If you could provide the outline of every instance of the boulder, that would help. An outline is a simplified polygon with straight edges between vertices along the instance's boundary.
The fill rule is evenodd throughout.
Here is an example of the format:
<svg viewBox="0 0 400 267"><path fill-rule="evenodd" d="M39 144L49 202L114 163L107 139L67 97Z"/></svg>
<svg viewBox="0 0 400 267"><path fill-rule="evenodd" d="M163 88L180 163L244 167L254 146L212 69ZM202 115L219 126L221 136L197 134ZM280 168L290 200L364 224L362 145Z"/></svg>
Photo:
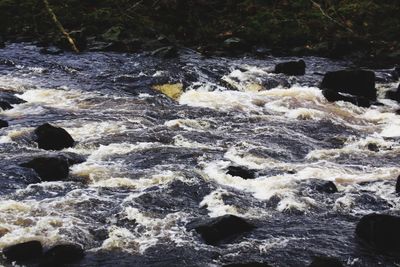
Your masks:
<svg viewBox="0 0 400 267"><path fill-rule="evenodd" d="M329 89L323 89L322 92L323 96L330 102L342 101L349 102L355 105L362 107L369 107L371 106L371 102L367 98L360 96L346 96L339 93L333 90Z"/></svg>
<svg viewBox="0 0 400 267"><path fill-rule="evenodd" d="M336 259L337 258L325 257L315 257L309 267L343 267L343 265L340 260Z"/></svg>
<svg viewBox="0 0 400 267"><path fill-rule="evenodd" d="M400 174L397 178L395 189L396 193L399 194L400 192Z"/></svg>
<svg viewBox="0 0 400 267"><path fill-rule="evenodd" d="M69 165L67 160L62 158L50 157L39 157L41 158L36 158L26 163L21 164L22 167L30 168L34 170L38 175L42 181L60 181L67 179L69 174Z"/></svg>
<svg viewBox="0 0 400 267"><path fill-rule="evenodd" d="M256 227L244 219L234 215L225 215L219 217L213 218L209 218L198 221L192 222L186 226L188 230L195 230L202 237L206 244L213 245L217 245L222 242L230 241L230 240L234 239L240 235L250 231Z"/></svg>
<svg viewBox="0 0 400 267"><path fill-rule="evenodd" d="M7 121L0 119L0 129L3 128L10 126L9 125Z"/></svg>
<svg viewBox="0 0 400 267"><path fill-rule="evenodd" d="M226 173L232 176L237 176L247 180L248 179L254 179L255 177L255 172L252 170L248 169L244 167L238 166L229 166Z"/></svg>
<svg viewBox="0 0 400 267"><path fill-rule="evenodd" d="M81 246L73 244L61 244L53 247L44 253L43 262L47 265L52 264L52 266L59 266L65 264L69 264L77 262L84 258L84 251Z"/></svg>
<svg viewBox="0 0 400 267"><path fill-rule="evenodd" d="M400 102L400 83L396 91L390 91L386 92L386 98L397 101L398 102Z"/></svg>
<svg viewBox="0 0 400 267"><path fill-rule="evenodd" d="M356 235L359 240L380 251L391 251L396 250L400 248L400 217L388 215L380 214L370 214L361 218L356 227Z"/></svg>
<svg viewBox="0 0 400 267"><path fill-rule="evenodd" d="M3 110L9 110L13 108L7 101L0 101L0 108Z"/></svg>
<svg viewBox="0 0 400 267"><path fill-rule="evenodd" d="M40 258L42 256L43 250L41 243L42 242L36 241L30 241L26 242L13 245L3 248L3 254L5 258L9 261L18 261L16 262L31 260Z"/></svg>
<svg viewBox="0 0 400 267"><path fill-rule="evenodd" d="M331 90L335 92L339 92L361 97L374 101L377 97L377 91L375 87L375 75L373 71L363 70L341 70L339 71L327 72L324 76L321 86L322 89L327 89Z"/></svg>
<svg viewBox="0 0 400 267"><path fill-rule="evenodd" d="M306 65L303 59L298 61L294 61L284 62L280 63L275 66L275 73L282 73L288 75L295 76L304 75L305 73Z"/></svg>
<svg viewBox="0 0 400 267"><path fill-rule="evenodd" d="M35 129L35 133L37 137L37 141L39 148L47 150L61 150L65 148L73 147L74 143L74 140L69 133L65 130L61 128L53 126L47 123L42 125Z"/></svg>

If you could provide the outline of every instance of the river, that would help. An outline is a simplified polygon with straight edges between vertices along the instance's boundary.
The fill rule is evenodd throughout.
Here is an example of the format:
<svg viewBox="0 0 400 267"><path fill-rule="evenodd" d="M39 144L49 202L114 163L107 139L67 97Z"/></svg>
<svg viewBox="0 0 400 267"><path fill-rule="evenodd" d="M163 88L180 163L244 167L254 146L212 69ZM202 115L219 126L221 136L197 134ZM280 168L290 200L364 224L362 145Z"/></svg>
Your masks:
<svg viewBox="0 0 400 267"><path fill-rule="evenodd" d="M351 67L353 63L306 56L307 72L305 76L291 77L271 73L275 63L296 58L204 58L191 50L182 50L178 58L164 60L145 54L131 54L91 52L80 54L43 55L36 46L22 43L9 45L0 51L0 90L14 92L26 102L0 112L0 118L9 122L9 127L0 129L0 247L29 240L39 240L47 247L64 242L80 244L85 248L86 257L74 266L218 266L230 263L254 261L266 262L273 266L306 266L314 256L323 255L336 257L349 266L396 266L399 261L391 257L372 253L358 244L354 234L356 222L365 214L379 212L400 215L400 205L395 189L400 153L400 116L394 112L400 108L396 102L383 98L385 91L397 88L398 82L387 80L388 70L376 70L376 75L381 78L377 85L379 100L385 105L362 108L344 102L328 103L317 87L326 71ZM186 230L186 224L198 218L215 217L225 214L239 215L255 223L257 228L234 242L216 246L206 245L195 232ZM39 156L56 154L83 158L84 162L71 166L69 181L30 183L33 171L19 166L22 162ZM32 137L33 129L46 122L66 129L76 141L76 146L57 152L38 149ZM171 84L185 89L176 102L152 89L155 85ZM243 166L256 171L256 179L247 180L226 174L226 168L231 165ZM315 190L312 185L318 180L335 182L339 193L329 194Z"/></svg>

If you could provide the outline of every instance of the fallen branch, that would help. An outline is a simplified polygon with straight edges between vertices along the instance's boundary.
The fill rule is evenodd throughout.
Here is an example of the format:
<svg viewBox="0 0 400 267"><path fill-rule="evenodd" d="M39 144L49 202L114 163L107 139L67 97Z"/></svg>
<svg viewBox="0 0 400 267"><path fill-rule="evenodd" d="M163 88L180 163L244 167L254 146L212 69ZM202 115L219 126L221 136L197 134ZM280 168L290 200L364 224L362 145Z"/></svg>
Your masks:
<svg viewBox="0 0 400 267"><path fill-rule="evenodd" d="M57 17L51 8L49 4L48 0L43 0L43 2L47 11L52 19L54 23L62 34L63 34L69 43L73 51L74 51L77 53L79 53L80 52L71 36L69 34L64 28L57 18Z"/></svg>

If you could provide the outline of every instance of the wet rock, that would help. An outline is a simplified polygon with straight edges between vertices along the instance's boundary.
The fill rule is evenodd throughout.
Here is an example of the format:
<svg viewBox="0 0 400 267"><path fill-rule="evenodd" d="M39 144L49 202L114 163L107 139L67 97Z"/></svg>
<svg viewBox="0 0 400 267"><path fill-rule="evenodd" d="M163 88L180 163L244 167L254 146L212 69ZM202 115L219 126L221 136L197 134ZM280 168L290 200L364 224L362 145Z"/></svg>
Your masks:
<svg viewBox="0 0 400 267"><path fill-rule="evenodd" d="M300 60L298 61L292 61L280 63L275 66L275 73L282 73L288 75L295 76L304 75L305 73L306 64L305 64L304 60Z"/></svg>
<svg viewBox="0 0 400 267"><path fill-rule="evenodd" d="M310 267L343 267L343 264L338 259L329 257L316 257L309 266Z"/></svg>
<svg viewBox="0 0 400 267"><path fill-rule="evenodd" d="M206 244L212 245L216 245L222 242L229 241L237 237L242 234L250 231L256 227L242 218L238 217L234 215L225 215L219 217L206 219L189 223L186 227L189 230L196 230L197 233L201 235Z"/></svg>
<svg viewBox="0 0 400 267"><path fill-rule="evenodd" d="M248 263L235 263L224 265L222 266L225 267L269 267L271 266L265 263L255 262L250 262Z"/></svg>
<svg viewBox="0 0 400 267"><path fill-rule="evenodd" d="M83 259L84 257L84 251L81 246L73 244L60 244L62 245L57 245L51 248L47 251L44 254L43 260L43 264L40 265L42 266L59 266L64 264L68 264L75 263Z"/></svg>
<svg viewBox="0 0 400 267"><path fill-rule="evenodd" d="M13 108L10 104L11 103L9 103L5 101L0 101L0 108L3 110L9 110Z"/></svg>
<svg viewBox="0 0 400 267"><path fill-rule="evenodd" d="M0 36L0 49L3 48L5 48L5 43Z"/></svg>
<svg viewBox="0 0 400 267"><path fill-rule="evenodd" d="M240 53L246 50L248 50L248 45L241 39L237 37L232 37L225 40L224 39L223 46L223 50L228 53L231 54Z"/></svg>
<svg viewBox="0 0 400 267"><path fill-rule="evenodd" d="M388 215L380 214L370 214L361 218L356 227L356 235L359 239L367 244L372 247L380 251L391 251L400 248L400 217Z"/></svg>
<svg viewBox="0 0 400 267"><path fill-rule="evenodd" d="M48 47L45 47L40 50L41 55L42 54L53 55L59 55L63 53L64 51L62 49L52 46Z"/></svg>
<svg viewBox="0 0 400 267"><path fill-rule="evenodd" d="M35 129L35 133L37 137L37 141L39 148L47 150L61 150L65 148L73 147L74 141L70 134L65 130L61 128L53 126L47 123L42 125Z"/></svg>
<svg viewBox="0 0 400 267"><path fill-rule="evenodd" d="M7 121L0 119L0 129L3 128L10 126L9 125Z"/></svg>
<svg viewBox="0 0 400 267"><path fill-rule="evenodd" d="M395 186L395 190L398 195L400 192L400 174L397 178L396 185Z"/></svg>
<svg viewBox="0 0 400 267"><path fill-rule="evenodd" d="M332 194L333 193L337 193L338 191L336 185L331 181L325 181L317 180L312 182L312 188L319 192L324 193Z"/></svg>
<svg viewBox="0 0 400 267"><path fill-rule="evenodd" d="M3 254L5 258L9 261L17 261L17 262L30 260L39 258L42 256L43 250L41 243L38 241L30 241L22 243L3 248Z"/></svg>
<svg viewBox="0 0 400 267"><path fill-rule="evenodd" d="M178 100L182 94L183 90L183 84L181 83L177 83L175 84L171 84L155 85L152 87L153 89L162 93L170 98L174 100Z"/></svg>
<svg viewBox="0 0 400 267"><path fill-rule="evenodd" d="M34 169L42 181L60 181L67 179L69 172L69 165L67 160L65 159L53 157L43 157L39 158L36 158L26 163L21 164L22 167Z"/></svg>
<svg viewBox="0 0 400 267"><path fill-rule="evenodd" d="M355 96L346 96L339 93L333 90L328 89L324 89L323 91L322 89L322 93L326 99L330 102L342 101L349 102L355 105L362 107L370 107L371 105L371 103L367 98Z"/></svg>
<svg viewBox="0 0 400 267"><path fill-rule="evenodd" d="M255 172L252 170L248 169L244 167L238 166L229 166L227 169L227 174L231 175L232 176L238 176L244 179L254 179L255 177Z"/></svg>
<svg viewBox="0 0 400 267"><path fill-rule="evenodd" d="M390 91L386 92L386 98L397 101L398 102L400 102L400 83L396 91Z"/></svg>
<svg viewBox="0 0 400 267"><path fill-rule="evenodd" d="M327 89L331 90L335 92L339 92L361 97L363 97L369 100L376 100L377 96L377 91L375 87L375 76L374 72L366 70L341 70L339 71L327 72L325 75L321 84L321 89Z"/></svg>
<svg viewBox="0 0 400 267"><path fill-rule="evenodd" d="M165 59L170 58L174 58L178 56L178 51L176 47L174 46L168 46L166 47L162 47L152 51L151 54L153 56L157 56Z"/></svg>
<svg viewBox="0 0 400 267"><path fill-rule="evenodd" d="M2 101L6 102L10 104L19 104L27 102L17 96L16 97L14 92L1 91L1 88L0 90L0 101Z"/></svg>
<svg viewBox="0 0 400 267"><path fill-rule="evenodd" d="M373 143L369 143L367 146L368 150L375 152L379 152L379 146L377 144Z"/></svg>

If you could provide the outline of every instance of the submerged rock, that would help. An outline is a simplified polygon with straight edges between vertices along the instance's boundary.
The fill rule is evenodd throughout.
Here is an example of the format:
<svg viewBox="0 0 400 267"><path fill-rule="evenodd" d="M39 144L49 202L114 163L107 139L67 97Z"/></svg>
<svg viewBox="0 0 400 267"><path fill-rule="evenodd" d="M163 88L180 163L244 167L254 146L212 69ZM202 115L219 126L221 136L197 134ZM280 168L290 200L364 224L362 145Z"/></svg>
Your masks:
<svg viewBox="0 0 400 267"><path fill-rule="evenodd" d="M26 163L21 164L22 167L30 168L34 170L38 175L42 181L60 181L67 179L69 174L69 165L67 160L65 159L53 157L40 157L42 158L37 158L30 161Z"/></svg>
<svg viewBox="0 0 400 267"><path fill-rule="evenodd" d="M388 215L380 214L370 214L361 218L356 227L356 236L362 241L374 248L381 251L392 251L400 248L400 217Z"/></svg>
<svg viewBox="0 0 400 267"><path fill-rule="evenodd" d="M255 262L250 262L248 263L235 263L224 265L222 266L225 267L269 267L271 266L265 263Z"/></svg>
<svg viewBox="0 0 400 267"><path fill-rule="evenodd" d="M330 102L342 101L349 102L355 105L362 107L369 107L371 106L371 102L366 98L358 96L345 96L333 90L328 89L324 89L323 91L322 89L322 93L326 99Z"/></svg>
<svg viewBox="0 0 400 267"><path fill-rule="evenodd" d="M201 235L206 244L212 245L216 245L222 242L231 240L246 232L249 232L256 227L244 219L233 215L225 215L220 217L212 218L208 218L200 221L196 221L188 224L187 227L188 230L194 230Z"/></svg>
<svg viewBox="0 0 400 267"><path fill-rule="evenodd" d="M42 242L36 241L29 241L22 243L13 245L3 248L3 254L5 258L9 261L18 261L16 262L31 260L40 258L42 256L43 250L41 243Z"/></svg>
<svg viewBox="0 0 400 267"><path fill-rule="evenodd" d="M65 52L61 49L57 47L51 46L49 47L45 47L40 50L41 55L42 54L53 55L59 55L64 53Z"/></svg>
<svg viewBox="0 0 400 267"><path fill-rule="evenodd" d="M0 101L0 108L3 110L9 110L13 108L13 106L9 103L5 101Z"/></svg>
<svg viewBox="0 0 400 267"><path fill-rule="evenodd" d="M228 170L227 173L228 174L232 176L236 176L240 177L244 179L254 179L255 177L255 172L252 170L248 169L244 167L236 166L229 166L227 170Z"/></svg>
<svg viewBox="0 0 400 267"><path fill-rule="evenodd" d="M275 66L275 73L282 73L288 75L295 76L304 75L305 73L306 65L303 59L298 61L294 61L284 62L280 63Z"/></svg>
<svg viewBox="0 0 400 267"><path fill-rule="evenodd" d="M10 126L9 125L7 121L0 119L0 129L3 128Z"/></svg>
<svg viewBox="0 0 400 267"><path fill-rule="evenodd" d="M47 123L42 125L35 129L35 133L37 137L37 141L39 148L47 150L61 150L65 148L73 147L74 143L74 140L69 133L65 130L61 128L53 126Z"/></svg>
<svg viewBox="0 0 400 267"><path fill-rule="evenodd" d="M77 262L84 258L84 251L81 246L73 244L60 244L62 245L57 245L51 248L47 251L45 252L44 257L43 264L41 265L48 266L59 266L62 264L68 264Z"/></svg>
<svg viewBox="0 0 400 267"><path fill-rule="evenodd" d="M329 257L316 257L309 266L310 267L343 267L343 264L338 259Z"/></svg>
<svg viewBox="0 0 400 267"><path fill-rule="evenodd" d="M324 76L321 86L322 89L327 89L331 90L335 92L339 92L361 97L374 101L377 97L377 91L375 87L375 75L373 71L363 70L341 70L339 71L327 72Z"/></svg>

